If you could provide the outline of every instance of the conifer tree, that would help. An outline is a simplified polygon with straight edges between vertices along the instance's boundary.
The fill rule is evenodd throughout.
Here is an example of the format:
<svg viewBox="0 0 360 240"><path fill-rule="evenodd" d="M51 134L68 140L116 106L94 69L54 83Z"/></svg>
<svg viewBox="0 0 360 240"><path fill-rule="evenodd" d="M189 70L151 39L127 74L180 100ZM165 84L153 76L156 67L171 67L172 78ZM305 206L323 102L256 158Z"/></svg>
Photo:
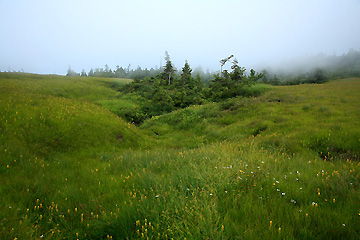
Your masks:
<svg viewBox="0 0 360 240"><path fill-rule="evenodd" d="M84 69L82 69L81 76L87 76L87 74Z"/></svg>
<svg viewBox="0 0 360 240"><path fill-rule="evenodd" d="M244 73L246 69L239 66L238 63L237 59L234 59L233 61L233 65L231 66L232 72L231 71L230 76L232 80L234 83L238 83L242 81L245 78Z"/></svg>
<svg viewBox="0 0 360 240"><path fill-rule="evenodd" d="M88 76L93 76L94 75L94 71L92 67L88 74Z"/></svg>
<svg viewBox="0 0 360 240"><path fill-rule="evenodd" d="M192 82L190 82L192 77L191 75L192 69L191 69L189 64L188 63L186 59L184 67L182 69L181 80L181 84L182 88L185 88L185 86L190 84Z"/></svg>
<svg viewBox="0 0 360 240"><path fill-rule="evenodd" d="M161 74L163 79L168 81L168 84L170 87L171 81L174 77L175 70L170 59L170 57L167 51L165 51L165 55L166 65L164 66L164 70L162 74Z"/></svg>

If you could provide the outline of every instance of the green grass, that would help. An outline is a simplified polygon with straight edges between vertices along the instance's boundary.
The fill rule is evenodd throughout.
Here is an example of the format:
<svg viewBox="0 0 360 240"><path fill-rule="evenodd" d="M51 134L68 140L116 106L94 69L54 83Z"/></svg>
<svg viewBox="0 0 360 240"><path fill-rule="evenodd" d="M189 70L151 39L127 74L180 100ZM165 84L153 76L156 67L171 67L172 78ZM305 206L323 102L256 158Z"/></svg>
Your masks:
<svg viewBox="0 0 360 240"><path fill-rule="evenodd" d="M51 76L0 73L0 213L0 239L148 239L358 239L360 235L360 183L359 179L360 121L360 78L340 80L320 85L283 86L269 88L256 98L234 98L221 103L209 103L180 110L147 120L140 128L124 121L114 114L120 108L130 109L137 104L121 97L114 87L129 80Z"/></svg>

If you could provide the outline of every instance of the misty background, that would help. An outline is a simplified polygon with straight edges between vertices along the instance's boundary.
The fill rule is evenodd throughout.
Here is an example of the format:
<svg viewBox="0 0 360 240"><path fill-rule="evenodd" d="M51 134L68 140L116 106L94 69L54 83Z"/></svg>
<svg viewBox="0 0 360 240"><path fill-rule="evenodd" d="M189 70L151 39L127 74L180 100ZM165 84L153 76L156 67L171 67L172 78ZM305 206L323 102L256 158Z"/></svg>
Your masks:
<svg viewBox="0 0 360 240"><path fill-rule="evenodd" d="M106 63L112 70L118 66L135 69L139 66L143 68L157 68L165 64L164 52L168 51L175 67L179 70L187 59L191 67L195 68L201 65L204 70L219 71L219 59L234 54L240 65L248 69L253 68L258 71L264 68L276 69L295 68L299 66L312 65L311 59L315 62L324 58L318 56L340 56L348 53L350 49L360 50L360 0L304 0L300 1L272 0L237 1L233 0L216 1L210 0L194 0L170 1L160 0L150 1L140 0L126 1L104 0L56 0L52 1L38 0L0 0L0 71L20 71L44 74L65 74L70 66L76 72L103 67Z"/></svg>

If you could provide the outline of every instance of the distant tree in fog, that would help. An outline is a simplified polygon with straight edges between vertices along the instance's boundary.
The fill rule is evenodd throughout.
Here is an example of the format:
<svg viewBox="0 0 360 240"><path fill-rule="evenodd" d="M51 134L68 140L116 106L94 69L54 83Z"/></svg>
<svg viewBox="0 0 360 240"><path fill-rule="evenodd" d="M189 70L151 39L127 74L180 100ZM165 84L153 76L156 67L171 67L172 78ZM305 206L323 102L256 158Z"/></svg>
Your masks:
<svg viewBox="0 0 360 240"><path fill-rule="evenodd" d="M81 76L87 76L87 74L84 69L83 69L81 73Z"/></svg>
<svg viewBox="0 0 360 240"><path fill-rule="evenodd" d="M326 78L325 73L323 69L317 68L310 74L310 76L308 82L311 83L323 83L327 81L327 76Z"/></svg>
<svg viewBox="0 0 360 240"><path fill-rule="evenodd" d="M88 74L88 76L93 76L94 75L94 71L91 67L91 69Z"/></svg>
<svg viewBox="0 0 360 240"><path fill-rule="evenodd" d="M80 76L80 74L75 72L76 71L72 70L70 66L69 66L66 76Z"/></svg>

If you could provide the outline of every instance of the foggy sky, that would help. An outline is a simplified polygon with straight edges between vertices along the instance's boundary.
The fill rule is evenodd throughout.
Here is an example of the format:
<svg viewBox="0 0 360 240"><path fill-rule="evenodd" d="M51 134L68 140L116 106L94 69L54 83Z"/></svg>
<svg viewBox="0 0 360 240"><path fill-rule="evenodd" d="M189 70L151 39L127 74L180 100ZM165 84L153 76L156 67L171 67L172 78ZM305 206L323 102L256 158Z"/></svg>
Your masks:
<svg viewBox="0 0 360 240"><path fill-rule="evenodd" d="M311 56L320 53L340 55L351 48L360 49L360 0L254 0L250 1L220 0L126 0L0 0L0 71L17 70L23 69L25 72L65 74L69 66L78 73L84 68L87 72L92 68L102 68L107 63L112 70L116 65L127 67L130 63L132 67L150 68L165 64L164 52L168 51L172 61L179 70L187 59L192 69L201 65L205 71L208 67L212 71L219 70L219 60L233 53L241 65L247 68L263 66L288 61L293 58Z"/></svg>

